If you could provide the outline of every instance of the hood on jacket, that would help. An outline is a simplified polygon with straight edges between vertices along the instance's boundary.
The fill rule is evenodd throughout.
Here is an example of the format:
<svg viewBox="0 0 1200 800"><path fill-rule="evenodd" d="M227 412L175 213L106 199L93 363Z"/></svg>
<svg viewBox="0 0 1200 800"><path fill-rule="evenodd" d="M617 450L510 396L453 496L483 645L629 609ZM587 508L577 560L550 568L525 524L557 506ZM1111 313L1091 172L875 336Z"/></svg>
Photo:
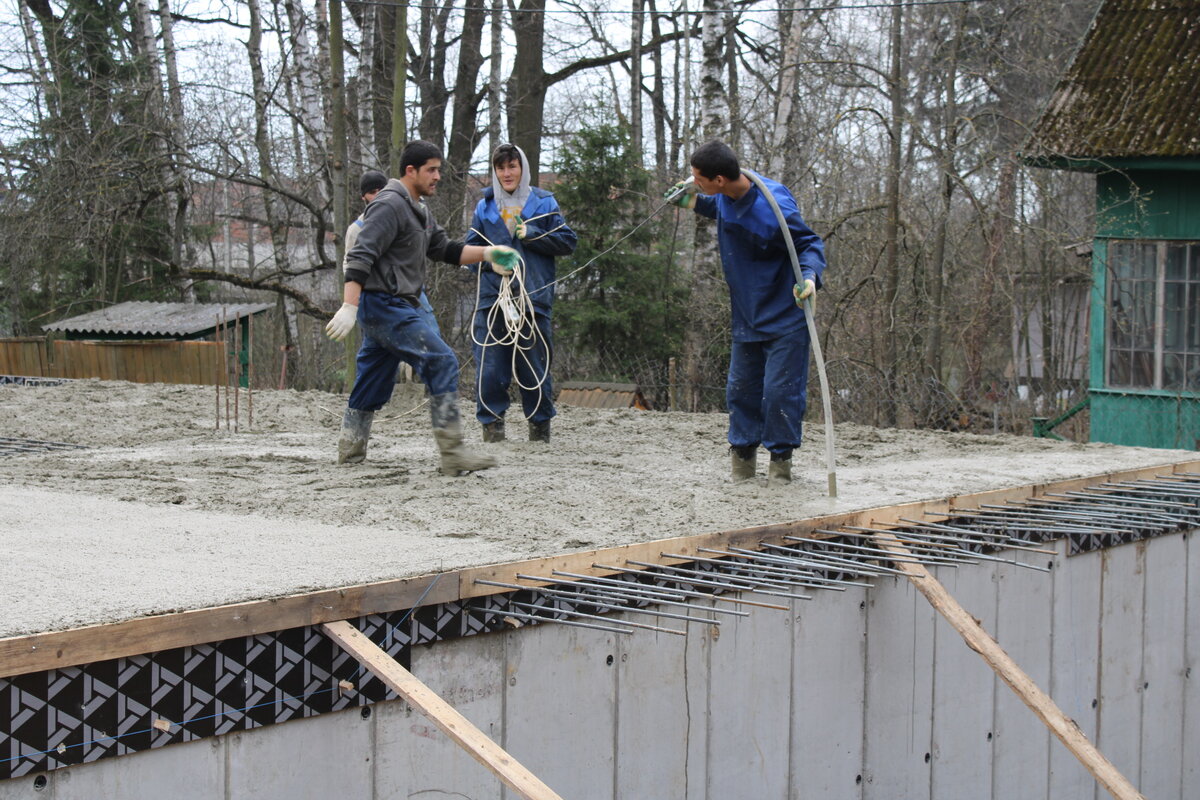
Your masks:
<svg viewBox="0 0 1200 800"><path fill-rule="evenodd" d="M527 202L531 192L529 162L524 152L519 146L511 145L517 152L520 158L522 172L519 184L512 193L506 192L501 186L494 167L492 167L492 179L493 197L503 220L511 233L515 226L514 217L519 214ZM499 148L491 154L493 160Z"/></svg>

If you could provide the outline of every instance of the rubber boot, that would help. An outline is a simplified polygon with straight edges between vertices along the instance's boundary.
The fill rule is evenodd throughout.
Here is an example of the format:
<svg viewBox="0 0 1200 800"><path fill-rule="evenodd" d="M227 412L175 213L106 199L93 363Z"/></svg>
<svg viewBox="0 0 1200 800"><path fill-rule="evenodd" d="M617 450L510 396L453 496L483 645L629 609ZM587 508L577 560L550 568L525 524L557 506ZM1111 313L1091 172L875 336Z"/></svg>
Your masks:
<svg viewBox="0 0 1200 800"><path fill-rule="evenodd" d="M499 419L491 423L487 423L482 426L482 440L486 443L492 443L505 441L506 437L505 432L505 424L503 419Z"/></svg>
<svg viewBox="0 0 1200 800"><path fill-rule="evenodd" d="M546 420L542 422L535 422L531 421L528 423L529 439L530 442L538 442L549 443L551 426L550 420Z"/></svg>
<svg viewBox="0 0 1200 800"><path fill-rule="evenodd" d="M792 477L791 471L792 463L790 451L779 453L772 453L770 459L768 477L768 483L786 484L790 484Z"/></svg>
<svg viewBox="0 0 1200 800"><path fill-rule="evenodd" d="M754 479L756 474L756 447L731 447L731 478L734 483L742 482Z"/></svg>
<svg viewBox="0 0 1200 800"><path fill-rule="evenodd" d="M496 461L493 457L474 453L464 445L461 421L456 392L431 396L431 416L434 437L441 455L440 468L442 474L455 476L496 466Z"/></svg>
<svg viewBox="0 0 1200 800"><path fill-rule="evenodd" d="M359 410L347 407L343 417L342 426L338 443L337 464L356 463L364 462L372 423L375 412Z"/></svg>

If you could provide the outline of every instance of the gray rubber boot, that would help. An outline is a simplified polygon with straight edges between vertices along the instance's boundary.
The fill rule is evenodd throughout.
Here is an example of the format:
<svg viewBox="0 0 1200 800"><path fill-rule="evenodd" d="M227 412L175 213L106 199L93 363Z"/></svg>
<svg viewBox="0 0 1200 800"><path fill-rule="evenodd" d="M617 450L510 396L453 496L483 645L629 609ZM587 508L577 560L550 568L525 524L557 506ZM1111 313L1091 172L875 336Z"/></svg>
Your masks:
<svg viewBox="0 0 1200 800"><path fill-rule="evenodd" d="M357 410L348 407L344 414L338 445L337 464L354 463L360 463L364 461L372 423L375 412Z"/></svg>
<svg viewBox="0 0 1200 800"><path fill-rule="evenodd" d="M756 474L756 448L741 448L731 447L731 478L734 483L742 482L754 479Z"/></svg>
<svg viewBox="0 0 1200 800"><path fill-rule="evenodd" d="M790 484L792 477L791 469L792 465L791 457L777 459L773 456L769 464L768 479L768 483L779 484Z"/></svg>
<svg viewBox="0 0 1200 800"><path fill-rule="evenodd" d="M506 437L505 432L505 424L503 418L490 423L482 425L482 440L486 443L493 443L505 441Z"/></svg>
<svg viewBox="0 0 1200 800"><path fill-rule="evenodd" d="M551 426L550 420L546 420L542 422L528 422L529 438L529 442L538 442L549 443Z"/></svg>
<svg viewBox="0 0 1200 800"><path fill-rule="evenodd" d="M463 435L457 395L452 393L431 396L431 416L434 437L441 455L440 470L445 475L455 476L496 466L496 458L471 452L463 443Z"/></svg>

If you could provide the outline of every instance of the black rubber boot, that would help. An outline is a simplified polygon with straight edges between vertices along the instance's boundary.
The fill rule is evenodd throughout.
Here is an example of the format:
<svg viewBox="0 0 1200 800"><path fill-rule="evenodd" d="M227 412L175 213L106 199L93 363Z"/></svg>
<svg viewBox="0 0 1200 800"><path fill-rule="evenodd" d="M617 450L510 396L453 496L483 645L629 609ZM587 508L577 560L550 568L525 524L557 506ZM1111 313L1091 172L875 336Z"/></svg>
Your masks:
<svg viewBox="0 0 1200 800"><path fill-rule="evenodd" d="M463 443L463 435L457 395L452 393L431 396L431 416L434 437L441 455L440 470L445 475L455 476L496 466L494 457L477 454L469 450Z"/></svg>
<svg viewBox="0 0 1200 800"><path fill-rule="evenodd" d="M768 478L768 483L790 484L792 477L791 471L792 463L792 451L789 450L771 454L769 467Z"/></svg>
<svg viewBox="0 0 1200 800"><path fill-rule="evenodd" d="M364 461L372 423L374 412L357 410L348 407L344 413L341 431L338 443L337 464L354 463L360 463Z"/></svg>
<svg viewBox="0 0 1200 800"><path fill-rule="evenodd" d="M748 446L746 447L731 447L731 478L734 483L742 482L754 479L756 474L756 464L757 446Z"/></svg>
<svg viewBox="0 0 1200 800"><path fill-rule="evenodd" d="M491 423L484 424L482 427L482 440L486 443L492 443L505 441L506 437L505 432L505 424L503 419L499 419Z"/></svg>
<svg viewBox="0 0 1200 800"><path fill-rule="evenodd" d="M531 421L528 423L529 437L529 442L538 442L549 443L551 426L550 420L546 420L542 422L535 422Z"/></svg>

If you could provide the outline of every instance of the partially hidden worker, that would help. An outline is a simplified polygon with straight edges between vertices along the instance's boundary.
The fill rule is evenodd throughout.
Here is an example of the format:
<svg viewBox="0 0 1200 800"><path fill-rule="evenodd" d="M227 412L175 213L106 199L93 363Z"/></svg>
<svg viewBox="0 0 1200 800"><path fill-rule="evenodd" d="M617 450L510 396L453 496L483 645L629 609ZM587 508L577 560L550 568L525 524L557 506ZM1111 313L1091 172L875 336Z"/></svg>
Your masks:
<svg viewBox="0 0 1200 800"><path fill-rule="evenodd" d="M712 141L699 147L691 156L692 180L678 184L666 193L676 205L716 220L718 245L731 302L732 344L726 391L729 419L728 440L731 450L731 476L734 483L755 478L758 447L769 451L768 481L790 484L793 451L801 446L802 419L805 412L810 340L802 303L820 287L826 264L822 240L804 223L793 195L780 183L759 175L781 208L799 260L803 279L798 284L780 227L769 201L746 175L732 149L721 141Z"/></svg>
<svg viewBox="0 0 1200 800"><path fill-rule="evenodd" d="M466 241L477 244L489 243L510 245L522 255L524 267L520 275L512 277L508 292L528 294L528 306L521 306L518 321L508 321L501 298L502 277L490 271L482 273L473 326L473 345L477 370L476 417L482 425L484 442L504 441L510 387L515 375L531 442L549 442L551 421L556 413L552 399L553 387L550 371L553 350L551 317L555 287L556 257L573 253L578 238L567 224L552 193L530 185L529 164L524 152L514 144L501 144L492 154L493 180L477 204Z"/></svg>
<svg viewBox="0 0 1200 800"><path fill-rule="evenodd" d="M359 324L364 335L357 357L357 376L344 415L338 446L338 463L361 462L365 457L374 413L390 399L399 362L408 363L429 389L433 434L440 453L440 470L445 474L456 475L495 466L495 458L474 453L464 446L458 399L459 364L456 356L420 312L419 294L426 279L426 258L460 266L486 260L498 274L508 274L516 263L517 253L507 246L481 247L450 240L423 200L434 194L441 177L442 153L438 147L426 141L412 141L403 149L400 162L401 178L390 180L365 210L359 234L345 261L344 303L325 328L329 337L341 341Z"/></svg>

